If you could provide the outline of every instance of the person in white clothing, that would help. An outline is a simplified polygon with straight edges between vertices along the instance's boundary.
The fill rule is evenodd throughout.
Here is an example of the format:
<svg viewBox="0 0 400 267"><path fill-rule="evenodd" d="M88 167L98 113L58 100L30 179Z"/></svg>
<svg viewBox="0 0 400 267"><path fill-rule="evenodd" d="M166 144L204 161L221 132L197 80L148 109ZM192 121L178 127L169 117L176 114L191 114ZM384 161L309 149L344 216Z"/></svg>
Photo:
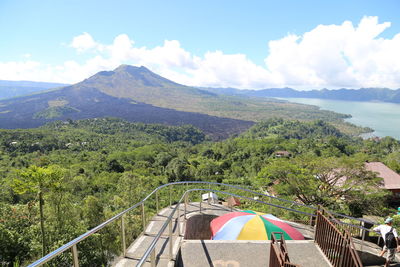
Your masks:
<svg viewBox="0 0 400 267"><path fill-rule="evenodd" d="M393 262L395 259L395 254L399 244L398 237L398 235L396 229L392 226L393 220L392 218L388 218L385 220L385 224L380 225L374 228L373 230L380 233L383 239L385 244L380 255L382 257L388 250L388 253L386 257L386 262L385 267L389 266L390 262ZM390 232L391 231L392 231L396 241L396 247L394 248L387 248L386 245L386 234Z"/></svg>

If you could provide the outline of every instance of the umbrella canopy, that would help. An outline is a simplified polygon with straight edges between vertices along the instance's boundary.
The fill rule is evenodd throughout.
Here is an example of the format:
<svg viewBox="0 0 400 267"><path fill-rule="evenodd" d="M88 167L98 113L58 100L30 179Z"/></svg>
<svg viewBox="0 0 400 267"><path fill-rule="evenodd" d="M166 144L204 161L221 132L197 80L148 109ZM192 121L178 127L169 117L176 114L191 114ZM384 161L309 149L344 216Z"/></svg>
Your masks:
<svg viewBox="0 0 400 267"><path fill-rule="evenodd" d="M271 232L282 232L284 236L285 240L303 240L304 236L297 230L280 219L270 214L265 214L252 211L240 211L238 212L231 212L212 220L210 224L213 240L271 240Z"/></svg>

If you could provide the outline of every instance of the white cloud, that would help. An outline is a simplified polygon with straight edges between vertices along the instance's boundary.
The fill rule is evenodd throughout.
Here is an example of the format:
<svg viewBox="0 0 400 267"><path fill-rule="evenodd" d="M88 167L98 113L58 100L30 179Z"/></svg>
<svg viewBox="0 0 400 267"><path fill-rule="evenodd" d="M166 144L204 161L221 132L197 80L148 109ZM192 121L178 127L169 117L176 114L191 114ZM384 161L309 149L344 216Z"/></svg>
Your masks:
<svg viewBox="0 0 400 267"><path fill-rule="evenodd" d="M55 66L27 59L21 62L0 62L0 79L53 81L75 83L102 70L111 70L121 64L144 65L163 76L180 83L189 85L249 88L262 88L290 86L296 88L379 87L400 88L400 32L389 40L378 36L392 25L388 22L379 23L377 17L364 17L357 26L348 20L339 25L319 25L310 31L300 35L289 34L283 38L268 42L269 52L264 61L266 65L258 65L248 59L245 54L225 54L221 51L210 51L201 56L193 54L182 48L178 40L166 40L162 45L151 48L135 46L135 42L125 34L118 35L111 44L103 44L98 42L87 32L73 38L69 46L75 49L79 54L86 53L91 57L83 63L71 60Z"/></svg>
<svg viewBox="0 0 400 267"><path fill-rule="evenodd" d="M102 45L97 43L90 34L89 34L85 32L84 33L73 38L72 42L71 42L70 46L75 49L79 52L85 52L85 51L93 49L102 50Z"/></svg>
<svg viewBox="0 0 400 267"><path fill-rule="evenodd" d="M320 25L301 36L291 35L279 40L269 42L270 53L265 62L272 74L282 74L284 84L289 86L336 87L381 87L400 88L400 75L400 33L390 39L379 38L379 35L391 25L387 22L379 24L377 17L364 17L356 28L351 22L346 21L340 25Z"/></svg>

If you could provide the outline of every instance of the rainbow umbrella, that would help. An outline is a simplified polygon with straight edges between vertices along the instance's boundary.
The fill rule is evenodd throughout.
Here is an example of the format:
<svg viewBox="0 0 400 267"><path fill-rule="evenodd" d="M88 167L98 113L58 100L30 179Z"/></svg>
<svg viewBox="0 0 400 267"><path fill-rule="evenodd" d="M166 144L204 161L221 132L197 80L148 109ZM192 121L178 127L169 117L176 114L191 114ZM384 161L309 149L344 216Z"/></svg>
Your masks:
<svg viewBox="0 0 400 267"><path fill-rule="evenodd" d="M247 211L232 212L216 218L212 220L210 224L213 240L271 240L271 232L282 232L284 236L285 240L303 240L304 236L297 230L280 219L270 214L265 214L247 210Z"/></svg>

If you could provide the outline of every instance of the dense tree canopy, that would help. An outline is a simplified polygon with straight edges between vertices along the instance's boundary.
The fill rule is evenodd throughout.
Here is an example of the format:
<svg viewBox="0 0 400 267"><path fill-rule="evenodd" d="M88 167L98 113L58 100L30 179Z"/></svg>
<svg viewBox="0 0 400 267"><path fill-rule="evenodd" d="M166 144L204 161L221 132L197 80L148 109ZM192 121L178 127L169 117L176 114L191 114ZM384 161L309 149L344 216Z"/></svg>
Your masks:
<svg viewBox="0 0 400 267"><path fill-rule="evenodd" d="M0 261L2 265L24 264L40 257L43 252L53 250L137 202L159 185L173 181L198 180L240 184L253 187L262 192L267 191L280 197L312 205L322 204L328 208L355 216L366 214L385 215L382 208L389 195L378 188L382 180L363 168L366 160L383 162L396 171L400 172L400 142L390 137L367 140L349 137L323 121L304 122L273 119L257 124L242 135L218 142L212 142L199 130L191 126L176 127L131 123L118 119L105 118L76 121L57 121L36 129L24 130L0 130ZM80 264L85 266L106 264L112 256L118 255L119 245L118 225L105 229L80 245ZM129 235L132 239L141 232L138 214L127 219ZM70 255L65 253L50 264L58 266L69 260ZM290 157L278 157L276 151L287 151ZM155 208L154 203L145 208L151 213Z"/></svg>

